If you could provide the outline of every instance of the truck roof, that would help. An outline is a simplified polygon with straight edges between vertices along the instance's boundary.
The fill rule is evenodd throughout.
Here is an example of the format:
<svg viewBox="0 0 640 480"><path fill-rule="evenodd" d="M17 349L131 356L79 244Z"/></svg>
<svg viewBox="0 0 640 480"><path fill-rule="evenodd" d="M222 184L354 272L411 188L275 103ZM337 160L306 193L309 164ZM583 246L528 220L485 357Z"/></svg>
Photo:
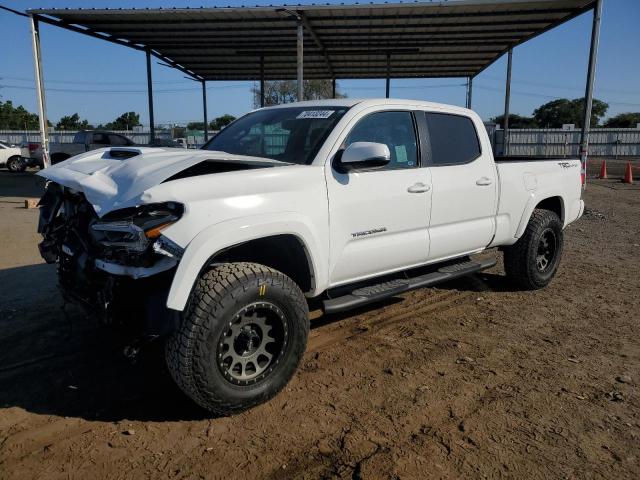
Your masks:
<svg viewBox="0 0 640 480"><path fill-rule="evenodd" d="M363 106L390 105L418 105L429 108L465 111L469 111L468 109L458 106L433 102L407 99L387 98L344 98L340 99L332 99L316 100L288 103L264 108L310 107L319 107L340 106L351 107L358 104L363 104Z"/></svg>

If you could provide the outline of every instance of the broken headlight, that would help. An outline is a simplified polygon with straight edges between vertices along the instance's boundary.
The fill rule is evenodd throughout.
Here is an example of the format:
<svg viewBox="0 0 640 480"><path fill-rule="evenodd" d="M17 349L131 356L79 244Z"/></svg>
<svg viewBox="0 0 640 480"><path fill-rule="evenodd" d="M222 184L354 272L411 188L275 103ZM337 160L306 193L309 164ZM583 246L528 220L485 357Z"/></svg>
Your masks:
<svg viewBox="0 0 640 480"><path fill-rule="evenodd" d="M156 239L161 235L161 231L180 219L184 211L183 205L173 202L145 205L138 207L119 210L111 212L100 220L93 223L90 229L93 240L102 246L111 249L122 249L132 252L141 253L145 251L152 240Z"/></svg>

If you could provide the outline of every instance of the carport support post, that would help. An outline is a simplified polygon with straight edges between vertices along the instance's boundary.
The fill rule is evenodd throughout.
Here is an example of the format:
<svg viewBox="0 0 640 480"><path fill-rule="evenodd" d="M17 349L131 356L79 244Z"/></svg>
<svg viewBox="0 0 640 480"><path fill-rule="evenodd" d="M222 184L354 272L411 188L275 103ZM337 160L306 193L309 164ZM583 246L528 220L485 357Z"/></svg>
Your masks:
<svg viewBox="0 0 640 480"><path fill-rule="evenodd" d="M264 66L264 56L261 56L260 59L260 106L262 109L265 105L265 87Z"/></svg>
<svg viewBox="0 0 640 480"><path fill-rule="evenodd" d="M467 80L467 91L466 104L466 108L471 109L472 103L472 99L473 77L468 77Z"/></svg>
<svg viewBox="0 0 640 480"><path fill-rule="evenodd" d="M336 81L335 76L332 80L332 98L335 99L336 97Z"/></svg>
<svg viewBox="0 0 640 480"><path fill-rule="evenodd" d="M503 155L507 156L509 152L509 123L510 95L511 78L512 66L512 49L508 49L507 66L507 71L505 93L504 119L503 121L504 125L503 142Z"/></svg>
<svg viewBox="0 0 640 480"><path fill-rule="evenodd" d="M36 90L39 112L39 125L41 140L43 164L45 168L49 166L49 148L46 113L46 106L44 92L44 85L42 73L39 21L30 15L33 53L35 72Z"/></svg>
<svg viewBox="0 0 640 480"><path fill-rule="evenodd" d="M207 109L206 86L206 82L204 79L201 81L202 85L203 108L204 126L204 142L206 143L208 139L208 122Z"/></svg>
<svg viewBox="0 0 640 480"><path fill-rule="evenodd" d="M155 140L155 126L154 122L153 99L153 88L152 84L151 63L151 55L149 49L145 50L146 59L148 98L149 119L150 123L150 137L149 144L152 145Z"/></svg>
<svg viewBox="0 0 640 480"><path fill-rule="evenodd" d="M386 97L384 98L390 98L390 53L387 53L386 60Z"/></svg>
<svg viewBox="0 0 640 480"><path fill-rule="evenodd" d="M599 43L601 15L602 13L602 0L597 0L596 4L594 8L592 29L588 67L585 96L585 104L583 122L581 133L581 143L580 150L582 174L586 180L588 154L589 134L592 108L593 92L597 55ZM582 185L587 185L585 181Z"/></svg>
<svg viewBox="0 0 640 480"><path fill-rule="evenodd" d="M302 19L298 16L297 23L297 101L304 101L304 90L303 67L304 29Z"/></svg>

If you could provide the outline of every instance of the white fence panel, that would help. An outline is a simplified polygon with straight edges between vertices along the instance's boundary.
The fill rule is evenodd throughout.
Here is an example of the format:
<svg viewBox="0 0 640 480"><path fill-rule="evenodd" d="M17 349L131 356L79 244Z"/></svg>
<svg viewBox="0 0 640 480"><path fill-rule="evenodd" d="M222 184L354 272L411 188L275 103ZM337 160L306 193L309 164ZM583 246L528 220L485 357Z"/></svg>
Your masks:
<svg viewBox="0 0 640 480"><path fill-rule="evenodd" d="M39 131L0 130L0 140L7 143L19 145L30 142L40 142L40 135ZM142 145L149 143L150 135L148 129L141 131L132 131L128 130L112 132L123 135L131 139L134 143ZM49 131L49 139L50 143L72 143L77 131ZM170 130L156 130L155 135L157 139L168 140L172 139Z"/></svg>
<svg viewBox="0 0 640 480"><path fill-rule="evenodd" d="M580 130L544 129L509 129L509 155L520 156L578 157L580 148ZM640 129L613 129L597 128L591 130L589 138L589 155L594 156L618 157L629 156L640 156ZM504 130L498 130L488 124L487 129L490 135L493 135L492 142L496 155L504 155Z"/></svg>
<svg viewBox="0 0 640 480"><path fill-rule="evenodd" d="M574 157L579 156L580 130L547 129L509 129L509 155L524 156ZM619 157L633 156L640 157L640 129L613 129L597 128L590 131L589 155L594 156ZM38 131L20 131L0 130L0 141L18 145L29 142L40 142L40 136ZM490 137L495 154L504 155L504 130L496 129L495 125L487 124L486 127ZM115 133L125 135L137 144L144 145L149 143L150 133L146 131L116 131ZM50 136L50 143L71 143L77 131L51 131ZM191 148L201 146L204 142L203 135L187 137L187 142ZM171 139L171 130L156 130L156 138L166 140Z"/></svg>

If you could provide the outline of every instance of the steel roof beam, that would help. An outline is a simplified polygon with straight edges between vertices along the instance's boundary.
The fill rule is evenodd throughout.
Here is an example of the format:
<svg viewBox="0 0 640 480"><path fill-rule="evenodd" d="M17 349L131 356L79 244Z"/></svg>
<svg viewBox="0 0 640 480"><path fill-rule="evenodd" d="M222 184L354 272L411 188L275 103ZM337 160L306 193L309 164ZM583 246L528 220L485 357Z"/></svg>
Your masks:
<svg viewBox="0 0 640 480"><path fill-rule="evenodd" d="M454 36L460 36L460 38L475 38L479 39L509 36L511 37L515 34L524 34L533 33L535 29L528 28L526 29L505 29L493 31L466 31L462 30L456 31L420 32L413 31L408 33L401 30L394 32L388 32L366 35L367 39L387 39L391 36L400 36L413 39L420 38L424 39ZM180 39L180 42L185 43L196 41L208 40L237 41L238 37L234 35L220 35L217 33L206 33L208 34L187 35ZM272 34L262 31L262 35L245 36L246 41L259 41L262 39L268 39L272 41L279 40L289 40L294 41L296 37L295 34L287 33L282 33ZM174 35L160 36L147 34L140 36L128 34L128 38L134 38L138 42L152 41L159 42L175 42ZM360 33L353 33L323 34L326 40L330 40L337 41L342 39L359 38L364 36Z"/></svg>
<svg viewBox="0 0 640 480"><path fill-rule="evenodd" d="M544 28L532 34L521 39L517 42L500 51L493 59L474 75L475 77L488 68L510 49L522 44L556 27L573 19L594 8L593 5L593 1L582 8L575 11L568 16L550 24Z"/></svg>
<svg viewBox="0 0 640 480"><path fill-rule="evenodd" d="M576 10L567 8L549 8L541 10L541 9L493 11L450 13L395 14L379 15L337 15L333 16L309 15L309 18L315 22L324 21L367 21L365 22L392 20L400 21L405 20L428 19L451 18L455 19L468 18L476 18L535 15L544 15L548 17L556 14L560 17L566 14L570 14ZM138 25L146 23L156 26L162 25L191 24L195 23L210 24L223 24L227 25L231 22L255 21L257 23L281 23L288 22L293 23L291 19L284 17L274 17L251 20L244 18L180 18L175 14L170 17L163 12L164 19L159 21L153 17L153 11L140 11L147 14L144 20L139 19L131 20L118 19L117 24L122 25ZM60 18L77 16L67 13L63 10L31 10L36 14L45 14L55 15ZM78 15L87 25L92 24L97 25L103 23L98 20L93 21L87 16L92 14L86 10L85 15ZM312 10L305 9L304 6L295 6L296 12L310 13ZM94 14L94 18L98 19L105 14ZM110 10L109 14L117 14L116 10ZM69 18L70 23L74 23L73 19ZM591 5L586 9L592 9Z"/></svg>
<svg viewBox="0 0 640 480"><path fill-rule="evenodd" d="M332 47L326 51L330 55L338 51L354 49L361 49L362 52L371 51L376 51L382 49L385 51L395 51L405 48L411 48L418 49L426 47L444 47L457 46L461 47L480 46L507 46L511 43L507 41L501 40L484 42L477 41L469 42L456 41L424 42L415 43L409 42L384 42L340 43L339 46ZM178 53L186 49L191 50L226 49L237 52L242 51L242 46L234 48L233 44L222 46L200 45L178 46L164 47L163 51ZM291 47L284 46L280 43L268 44L261 43L259 51L284 51L291 50ZM256 48L252 43L246 46ZM501 48L493 50L504 50ZM253 49L247 51L258 51ZM314 50L318 51L317 46Z"/></svg>
<svg viewBox="0 0 640 480"><path fill-rule="evenodd" d="M441 65L444 64L454 65L459 64L468 64L471 62L478 62L484 64L483 58L474 57L466 59L452 59L440 60L428 58L423 59L419 58L409 59L402 59L398 60L398 64L408 64L413 63L427 66L431 64ZM246 62L238 60L225 60L223 61L184 61L188 66L197 65L215 65L223 68L227 66L241 65L246 66ZM385 63L384 58L378 59L359 59L350 59L334 60L333 65L369 64ZM296 60L272 60L269 65L296 65ZM305 65L316 65L314 66L324 65L324 58L317 60L305 60Z"/></svg>
<svg viewBox="0 0 640 480"><path fill-rule="evenodd" d="M376 30L397 29L441 29L447 27L468 28L480 28L487 31L505 31L504 26L514 26L514 30L518 30L515 26L522 25L547 25L552 22L548 19L538 19L534 20L516 20L494 21L490 23L476 22L455 22L423 23L407 22L400 24L383 24L375 25ZM265 26L248 27L246 21L235 26L217 27L213 30L209 28L191 28L186 32L181 28L156 28L148 29L138 28L131 30L118 28L119 24L98 24L102 28L107 28L112 32L127 36L145 35L147 33L183 33L187 34L198 33L234 32L240 34L251 32L265 32ZM361 32L329 32L333 30L356 30L369 29L373 26L364 24L358 26L337 24L321 25L315 24L314 29L319 35L361 35ZM291 32L291 26L268 26L269 32Z"/></svg>
<svg viewBox="0 0 640 480"><path fill-rule="evenodd" d="M475 50L444 50L423 52L416 48L398 49L388 49L380 48L370 49L334 50L329 53L330 57L343 56L355 56L359 55L368 56L385 56L387 51L399 55L420 55L424 56L427 52L429 56L441 55L446 56L460 54L479 54L494 55L500 50L496 48L486 49L479 49ZM295 48L288 48L288 49L264 51L266 50L255 51L247 50L234 52L233 57L247 57L259 59L261 56L270 57L289 57L295 54ZM213 52L190 52L182 54L180 61L187 61L186 58L229 58L229 53ZM308 53L308 56L320 56L314 53ZM440 46L435 48L444 48Z"/></svg>
<svg viewBox="0 0 640 480"><path fill-rule="evenodd" d="M429 43L435 40L436 42L447 44L451 42L456 42L460 43L469 42L487 44L483 41L490 38L493 43L506 40L511 41L517 41L520 37L514 34L501 36L492 35L485 37L450 37L440 40L441 35L434 35L424 38L409 38L399 33L398 36L402 36L404 43L409 41ZM256 41L262 45L266 44L271 45L282 45L284 41L288 41L293 44L297 38L282 38L268 36L270 37L254 38L243 40L238 40L233 37L221 37L209 39L218 41L215 48L233 47L236 45L255 45ZM161 40L151 40L146 45L152 45L176 47L185 46L185 47L198 46L201 39L196 38L189 42L183 41L177 42L171 39ZM347 45L358 44L354 42L346 42L336 39L324 44L323 47L317 47L320 52L325 54L332 45ZM395 43L393 39L386 36L378 38L370 38L362 42L367 44L371 43L382 44Z"/></svg>
<svg viewBox="0 0 640 480"><path fill-rule="evenodd" d="M229 74L248 73L252 75L257 75L260 71L259 67L254 69L245 68L223 69L219 69L213 66L209 69L202 69L201 72L205 75L214 73ZM479 65L461 65L457 66L443 66L431 67L430 71L442 72L443 71L473 71ZM336 67L336 71L340 71L369 72L386 72L386 66L363 66L361 67L352 67L340 69ZM295 72L295 68L265 68L265 74L283 73L290 72ZM416 66L398 66L393 71L394 74L399 71L420 71L423 67L418 65ZM315 67L317 68L305 68L305 72L309 72L322 73L327 72L325 68ZM398 75L391 75L396 77Z"/></svg>
<svg viewBox="0 0 640 480"><path fill-rule="evenodd" d="M90 29L86 29L70 24L58 19L51 18L47 16L39 15L34 15L40 22L45 23L88 36L131 48L140 51L145 52L146 50L145 46L136 44L137 43L122 40L109 34L97 32ZM186 69L171 59L160 53L152 49L150 54L193 78L197 79L201 79L197 74Z"/></svg>

